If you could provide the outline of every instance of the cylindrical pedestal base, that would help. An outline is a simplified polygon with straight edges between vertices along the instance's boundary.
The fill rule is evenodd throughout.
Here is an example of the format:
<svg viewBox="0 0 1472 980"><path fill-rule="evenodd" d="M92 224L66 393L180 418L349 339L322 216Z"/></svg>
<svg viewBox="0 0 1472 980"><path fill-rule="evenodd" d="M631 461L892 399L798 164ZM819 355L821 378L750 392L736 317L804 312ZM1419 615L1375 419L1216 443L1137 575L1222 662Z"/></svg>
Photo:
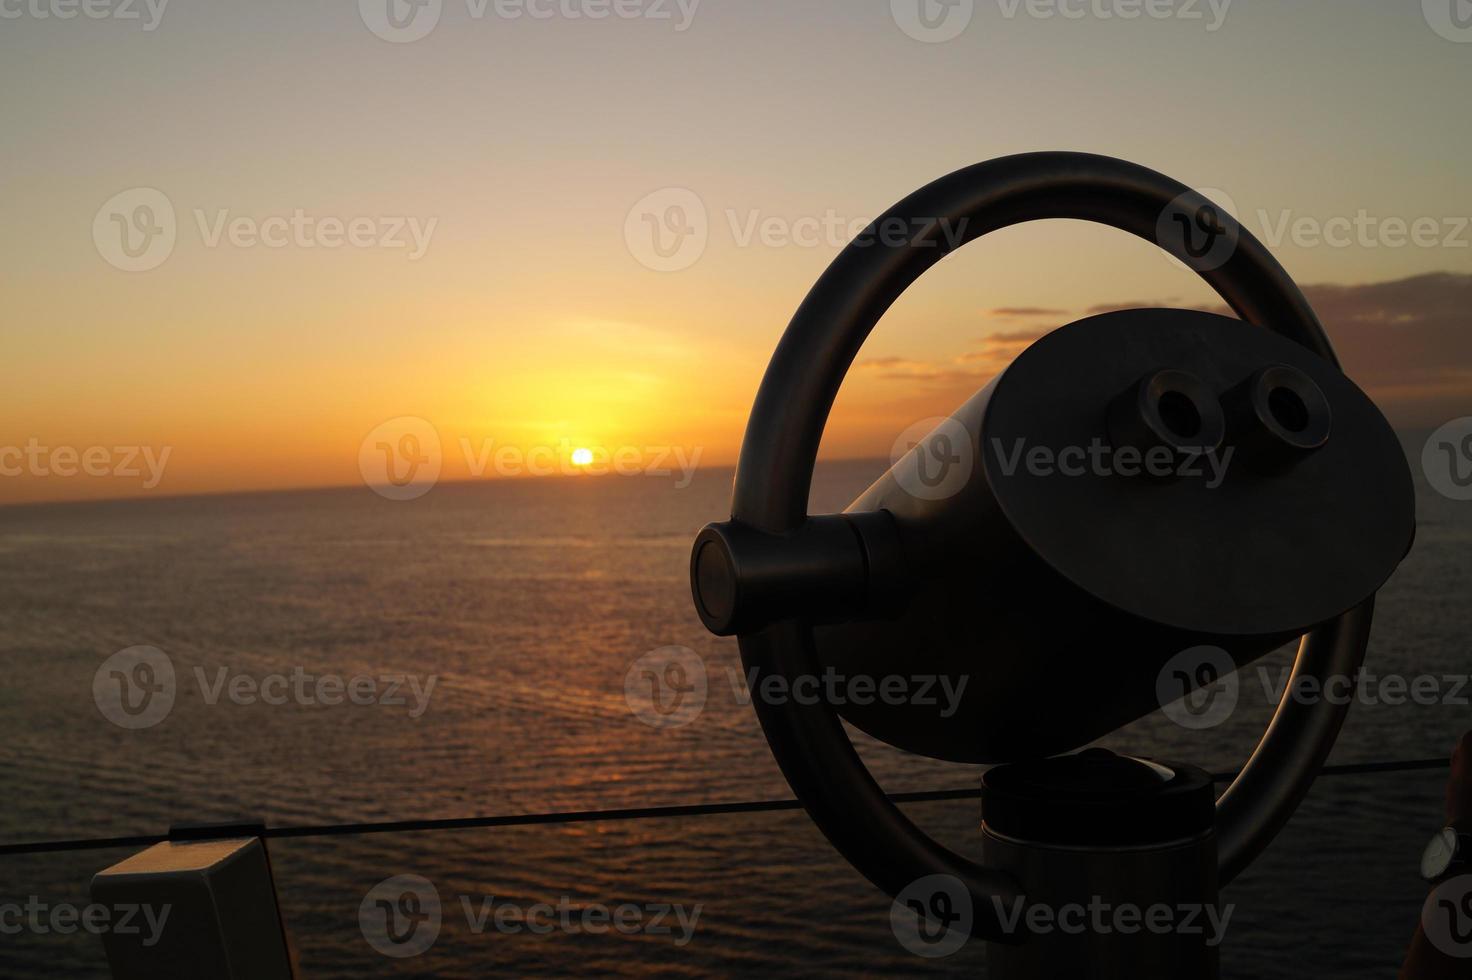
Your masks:
<svg viewBox="0 0 1472 980"><path fill-rule="evenodd" d="M1216 843L1214 833L1150 848L1101 848L1048 846L1001 837L983 828L983 863L1014 876L1026 897L1013 908L1000 909L1002 919L1027 939L1020 945L990 944L988 958L990 980L1141 980L1146 977L1176 980L1215 980L1218 976L1218 949L1228 916L1218 903Z"/></svg>
<svg viewBox="0 0 1472 980"><path fill-rule="evenodd" d="M1018 883L1022 896L1012 907L994 909L1005 933L1019 941L1015 944L993 943L988 950L991 980L1217 980L1218 950L1231 914L1219 904L1213 791L1210 778L1197 768L1121 757L1100 749L1082 754L994 768L983 775L983 865L1005 873Z"/></svg>

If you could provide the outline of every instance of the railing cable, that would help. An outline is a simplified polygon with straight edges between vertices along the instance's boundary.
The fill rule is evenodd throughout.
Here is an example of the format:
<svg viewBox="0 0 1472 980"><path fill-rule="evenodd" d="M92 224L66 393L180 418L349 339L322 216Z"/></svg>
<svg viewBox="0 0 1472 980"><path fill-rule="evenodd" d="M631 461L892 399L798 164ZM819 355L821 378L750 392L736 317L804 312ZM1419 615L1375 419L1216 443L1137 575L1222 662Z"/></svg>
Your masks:
<svg viewBox="0 0 1472 980"><path fill-rule="evenodd" d="M796 799L771 800L730 802L451 818L251 828L252 834L268 839L291 839L395 833L409 833L616 821L626 821L790 811L802 808ZM0 845L0 856L145 847L172 840L197 839L221 834L203 834L196 828L187 832L162 835L43 841ZM1444 769L1450 765L1446 757L1324 766L1318 774L1323 777L1349 776ZM902 804L973 799L980 796L979 786L888 794L891 801ZM1213 773L1213 781L1226 782L1236 777L1237 771Z"/></svg>

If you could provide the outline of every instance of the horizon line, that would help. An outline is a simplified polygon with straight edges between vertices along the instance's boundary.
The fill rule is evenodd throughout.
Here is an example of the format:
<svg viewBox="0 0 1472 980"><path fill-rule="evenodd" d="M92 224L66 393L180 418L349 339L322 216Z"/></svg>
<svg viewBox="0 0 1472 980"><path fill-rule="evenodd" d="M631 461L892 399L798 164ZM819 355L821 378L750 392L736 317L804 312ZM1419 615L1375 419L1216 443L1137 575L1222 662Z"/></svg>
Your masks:
<svg viewBox="0 0 1472 980"><path fill-rule="evenodd" d="M361 480L357 482L246 489L206 490L158 495L145 493L123 496L89 497L43 500L0 501L0 511L28 508L81 506L103 504L153 503L218 498L337 492L359 489L373 491L373 486ZM438 480L427 494L440 487L460 487L517 482L561 481L618 478L618 473L554 473L545 475L474 477ZM865 463L886 460L884 455L818 458L817 464ZM736 469L737 462L694 466L694 473Z"/></svg>

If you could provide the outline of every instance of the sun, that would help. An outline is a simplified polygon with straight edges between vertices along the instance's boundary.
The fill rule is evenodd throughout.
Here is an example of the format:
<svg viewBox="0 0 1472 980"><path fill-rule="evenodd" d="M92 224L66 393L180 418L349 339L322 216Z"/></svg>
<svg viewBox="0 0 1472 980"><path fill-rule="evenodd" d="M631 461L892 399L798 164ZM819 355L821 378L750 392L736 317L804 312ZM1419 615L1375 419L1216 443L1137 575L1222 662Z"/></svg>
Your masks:
<svg viewBox="0 0 1472 980"><path fill-rule="evenodd" d="M587 448L580 447L573 450L571 456L571 460L574 465L581 466L587 466L593 462L593 452Z"/></svg>

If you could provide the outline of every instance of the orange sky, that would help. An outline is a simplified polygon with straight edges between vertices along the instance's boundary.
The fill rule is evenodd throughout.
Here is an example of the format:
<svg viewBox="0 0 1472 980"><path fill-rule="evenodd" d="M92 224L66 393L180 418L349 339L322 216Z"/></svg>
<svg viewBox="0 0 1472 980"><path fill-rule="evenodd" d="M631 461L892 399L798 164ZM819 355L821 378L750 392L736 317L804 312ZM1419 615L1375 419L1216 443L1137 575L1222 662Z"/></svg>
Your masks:
<svg viewBox="0 0 1472 980"><path fill-rule="evenodd" d="M451 2L431 35L402 45L377 38L352 6L278 3L168 8L155 30L107 21L9 20L0 38L7 216L0 238L5 284L6 411L0 419L0 502L353 484L364 438L387 418L423 417L443 439L446 478L475 477L460 447L655 449L674 446L706 465L732 462L761 371L785 323L851 228L925 182L981 158L1034 149L1075 148L1129 157L1222 195L1304 285L1320 286L1351 371L1405 424L1430 424L1468 409L1460 277L1472 275L1472 233L1455 227L1472 209L1465 173L1472 137L1462 120L1472 46L1439 35L1416 7L1363 2L1232 5L1217 30L1189 20L1011 19L987 3L955 40L926 44L905 34L884 4L817 3L797 10L705 0L684 30L654 20L477 20ZM1147 245L1108 230L1055 221L1006 232L951 257L907 294L880 326L841 396L823 451L830 457L881 455L911 422L952 409L1030 335L1111 303L1210 304L1209 294ZM67 452L142 446L169 457L161 480L3 469L28 445ZM670 272L640 239L639 202L674 188L699 224L705 247ZM113 217L166 220L158 206L140 217L138 188L153 189L171 212L172 249L148 270L131 272ZM1375 229L1343 245L1311 235L1363 215ZM1435 241L1395 244L1394 222L1435 221Z"/></svg>

